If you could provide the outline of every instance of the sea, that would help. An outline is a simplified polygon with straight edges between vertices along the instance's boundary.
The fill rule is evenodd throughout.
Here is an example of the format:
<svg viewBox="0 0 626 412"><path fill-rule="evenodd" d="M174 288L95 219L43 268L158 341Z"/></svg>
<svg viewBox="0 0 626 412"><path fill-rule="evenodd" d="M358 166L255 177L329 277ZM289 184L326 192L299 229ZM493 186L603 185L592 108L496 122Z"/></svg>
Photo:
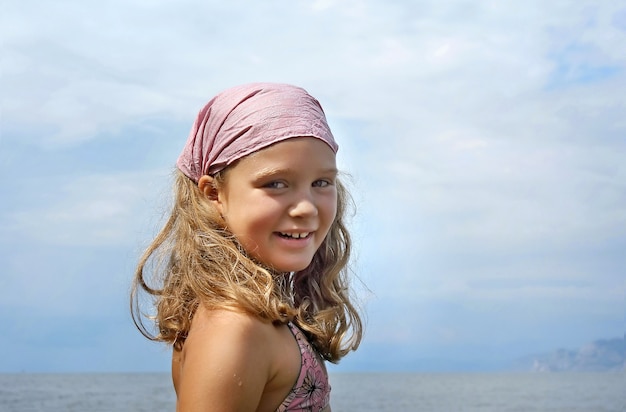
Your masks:
<svg viewBox="0 0 626 412"><path fill-rule="evenodd" d="M626 412L626 371L617 372L579 373L339 373L330 374L332 412L372 411L467 412ZM22 374L0 374L0 412L110 412L175 411L175 399L168 373L140 374Z"/></svg>

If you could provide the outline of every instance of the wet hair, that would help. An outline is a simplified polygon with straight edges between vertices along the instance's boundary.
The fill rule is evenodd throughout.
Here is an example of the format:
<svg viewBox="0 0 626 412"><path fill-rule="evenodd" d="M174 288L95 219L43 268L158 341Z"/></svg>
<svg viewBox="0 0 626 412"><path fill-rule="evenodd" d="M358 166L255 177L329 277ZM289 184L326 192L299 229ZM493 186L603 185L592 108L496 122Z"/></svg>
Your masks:
<svg viewBox="0 0 626 412"><path fill-rule="evenodd" d="M201 304L208 309L226 308L243 311L276 324L295 323L304 331L311 343L325 360L336 362L360 344L363 326L358 311L352 302L349 267L351 243L345 220L352 201L344 185L337 179L337 213L327 235L307 268L295 273L278 273L264 266L247 255L233 234L229 232L223 219L211 201L201 192L196 183L176 169L174 187L174 204L167 222L140 258L135 274L131 295L131 313L135 324L142 334L152 340L166 342L178 350L182 349L197 307ZM218 187L225 183L230 167L213 176ZM156 309L156 314L144 313L143 306L147 303ZM141 296L149 297L147 302Z"/></svg>

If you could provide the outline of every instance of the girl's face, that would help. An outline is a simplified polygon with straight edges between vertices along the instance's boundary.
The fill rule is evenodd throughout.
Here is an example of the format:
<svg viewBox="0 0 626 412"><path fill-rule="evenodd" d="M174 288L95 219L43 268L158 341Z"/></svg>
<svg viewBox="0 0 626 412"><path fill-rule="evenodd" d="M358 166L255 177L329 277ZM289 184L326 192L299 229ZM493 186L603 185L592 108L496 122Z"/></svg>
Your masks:
<svg viewBox="0 0 626 412"><path fill-rule="evenodd" d="M228 227L248 253L263 264L282 272L300 271L307 267L326 236L335 218L337 209L337 190L335 185L337 174L335 155L328 145L319 139L308 137L300 137L285 140L242 158L226 172L224 184L219 188L214 202L224 218Z"/></svg>

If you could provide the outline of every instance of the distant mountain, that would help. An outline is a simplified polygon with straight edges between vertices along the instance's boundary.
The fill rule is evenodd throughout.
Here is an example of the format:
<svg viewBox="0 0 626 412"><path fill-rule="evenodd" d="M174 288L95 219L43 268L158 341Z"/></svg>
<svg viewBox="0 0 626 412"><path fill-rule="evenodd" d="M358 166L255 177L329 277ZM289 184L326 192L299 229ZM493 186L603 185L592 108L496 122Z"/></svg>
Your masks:
<svg viewBox="0 0 626 412"><path fill-rule="evenodd" d="M626 333L623 338L618 338L603 340L598 340L585 345L577 350L559 349L548 353L532 355L524 358L520 360L520 365L523 369L541 372L587 371L626 371Z"/></svg>

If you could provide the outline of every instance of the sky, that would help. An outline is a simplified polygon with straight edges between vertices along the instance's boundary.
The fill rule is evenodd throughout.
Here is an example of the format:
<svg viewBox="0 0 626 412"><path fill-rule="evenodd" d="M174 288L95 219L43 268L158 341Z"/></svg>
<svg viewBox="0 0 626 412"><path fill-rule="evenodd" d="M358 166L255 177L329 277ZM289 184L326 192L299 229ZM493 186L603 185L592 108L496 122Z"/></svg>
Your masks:
<svg viewBox="0 0 626 412"><path fill-rule="evenodd" d="M363 345L330 371L435 371L496 369L521 356L561 348L575 348L597 339L624 336L626 327L626 2L604 0L514 1L392 1L356 0L181 1L139 0L82 1L0 0L0 311L4 323L0 337L0 372L69 372L168 371L170 348L145 340L133 326L128 310L128 294L135 265L168 213L173 166L199 109L215 94L228 87L254 80L299 84L321 101L340 148L337 159L355 200L356 212L351 223L355 243L354 286L367 323Z"/></svg>

